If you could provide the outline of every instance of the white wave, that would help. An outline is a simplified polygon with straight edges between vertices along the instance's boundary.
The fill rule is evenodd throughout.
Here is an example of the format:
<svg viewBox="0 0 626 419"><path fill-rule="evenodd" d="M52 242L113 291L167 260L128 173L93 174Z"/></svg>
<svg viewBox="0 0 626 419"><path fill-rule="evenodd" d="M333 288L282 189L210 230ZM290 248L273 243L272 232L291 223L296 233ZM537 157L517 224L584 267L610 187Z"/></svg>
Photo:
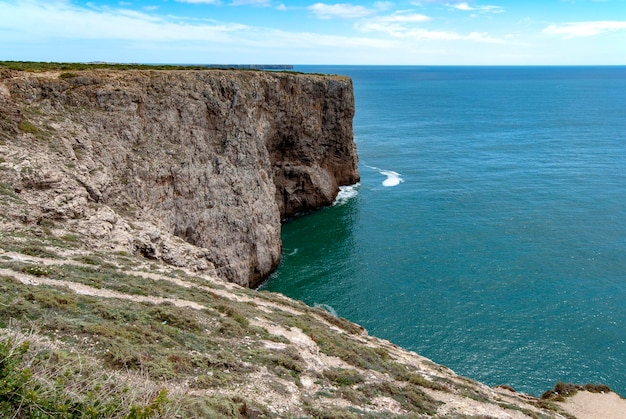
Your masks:
<svg viewBox="0 0 626 419"><path fill-rule="evenodd" d="M299 251L298 247L297 249L296 247L295 249L288 253L286 253L286 256L292 256L296 255Z"/></svg>
<svg viewBox="0 0 626 419"><path fill-rule="evenodd" d="M403 182L404 181L400 176L400 174L394 171L390 171L382 170L379 173L387 177L382 183L384 187L391 187L396 186Z"/></svg>
<svg viewBox="0 0 626 419"><path fill-rule="evenodd" d="M341 186L339 188L339 192L334 202L333 201L333 206L342 205L346 203L351 199L358 195L358 190L360 183L353 184L355 185Z"/></svg>
<svg viewBox="0 0 626 419"><path fill-rule="evenodd" d="M382 175L387 177L382 183L384 187L394 187L405 181L400 176L400 174L394 171L387 170L381 169L377 167L371 166L364 166L377 171Z"/></svg>
<svg viewBox="0 0 626 419"><path fill-rule="evenodd" d="M332 306L325 304L320 304L316 303L315 302L314 307L319 308L321 308L327 311L332 315L335 317L338 317L338 315L336 311Z"/></svg>

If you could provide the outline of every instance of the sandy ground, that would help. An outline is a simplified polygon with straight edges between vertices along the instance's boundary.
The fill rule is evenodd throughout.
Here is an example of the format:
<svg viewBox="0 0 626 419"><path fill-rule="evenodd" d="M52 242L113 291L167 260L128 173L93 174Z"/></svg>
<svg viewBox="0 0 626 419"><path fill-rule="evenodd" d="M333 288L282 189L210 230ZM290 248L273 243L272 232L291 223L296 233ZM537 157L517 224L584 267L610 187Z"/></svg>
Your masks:
<svg viewBox="0 0 626 419"><path fill-rule="evenodd" d="M565 402L558 403L565 411L579 419L626 419L626 400L615 393L592 393L585 391L580 391L573 396L568 398Z"/></svg>

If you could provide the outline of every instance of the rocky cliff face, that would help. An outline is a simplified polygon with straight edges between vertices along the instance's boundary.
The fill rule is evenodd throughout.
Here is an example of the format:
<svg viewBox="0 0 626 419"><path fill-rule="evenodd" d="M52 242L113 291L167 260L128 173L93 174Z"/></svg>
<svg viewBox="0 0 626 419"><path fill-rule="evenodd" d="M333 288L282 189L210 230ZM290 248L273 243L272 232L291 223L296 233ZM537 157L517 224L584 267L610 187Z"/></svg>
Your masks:
<svg viewBox="0 0 626 419"><path fill-rule="evenodd" d="M357 157L352 135L353 93L349 78L245 71L120 71L106 70L30 73L5 70L0 75L0 145L3 157L0 184L28 207L7 208L7 217L25 223L41 223L47 220L65 221L68 226L92 239L91 246L126 249L179 266L207 271L244 286L253 286L265 278L279 263L281 251L280 234L281 219L332 203L340 185L358 182Z"/></svg>

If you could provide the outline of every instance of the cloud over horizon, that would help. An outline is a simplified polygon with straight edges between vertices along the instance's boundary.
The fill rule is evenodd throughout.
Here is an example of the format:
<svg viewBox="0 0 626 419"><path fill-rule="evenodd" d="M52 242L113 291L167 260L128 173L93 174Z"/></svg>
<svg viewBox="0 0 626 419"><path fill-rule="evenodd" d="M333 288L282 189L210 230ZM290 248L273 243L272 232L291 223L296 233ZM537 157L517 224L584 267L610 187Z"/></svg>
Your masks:
<svg viewBox="0 0 626 419"><path fill-rule="evenodd" d="M570 12L575 8L569 3L551 4L531 1L522 7L498 0L484 4L478 1L455 2L434 0L410 1L343 2L295 1L287 4L271 0L180 0L136 6L136 2L107 0L85 2L76 0L0 0L0 42L3 46L3 59L109 60L159 62L255 62L263 61L312 63L467 64L520 64L581 63L587 56L606 64L626 61L626 21L609 19L573 20ZM594 10L605 7L607 17L614 16L613 0L594 4ZM582 38L600 43L598 49L575 41ZM568 15L567 21L560 21L561 15ZM533 9L542 11L535 16L531 13ZM597 51L604 51L600 59Z"/></svg>

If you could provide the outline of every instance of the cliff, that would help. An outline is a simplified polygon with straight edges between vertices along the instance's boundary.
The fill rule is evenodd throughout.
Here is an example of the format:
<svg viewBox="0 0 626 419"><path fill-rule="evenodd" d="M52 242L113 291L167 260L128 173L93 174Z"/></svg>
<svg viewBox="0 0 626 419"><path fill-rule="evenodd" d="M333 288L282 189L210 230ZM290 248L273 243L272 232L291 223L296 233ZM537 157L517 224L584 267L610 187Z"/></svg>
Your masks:
<svg viewBox="0 0 626 419"><path fill-rule="evenodd" d="M12 214L25 223L39 223L43 220L67 221L68 226L93 238L92 246L128 250L175 265L209 272L244 286L255 286L277 267L281 255L280 219L331 204L340 186L358 181L356 149L352 137L353 97L351 79L248 71L191 71L103 70L72 72L53 71L34 73L5 70L0 73L0 122L5 169L0 180L29 204L24 213Z"/></svg>
<svg viewBox="0 0 626 419"><path fill-rule="evenodd" d="M590 404L588 391L609 391L605 386L558 386L542 400L504 387L493 388L460 376L445 367L368 334L361 326L280 295L247 290L274 268L280 257L280 219L331 203L340 185L358 181L351 123L354 107L349 78L232 71L118 71L108 70L25 72L0 69L0 375L0 417L274 418L303 417L326 418L449 417L548 418L595 417L578 404ZM558 404L563 397L580 390L579 398L567 410ZM624 412L624 400L611 393L612 412Z"/></svg>

